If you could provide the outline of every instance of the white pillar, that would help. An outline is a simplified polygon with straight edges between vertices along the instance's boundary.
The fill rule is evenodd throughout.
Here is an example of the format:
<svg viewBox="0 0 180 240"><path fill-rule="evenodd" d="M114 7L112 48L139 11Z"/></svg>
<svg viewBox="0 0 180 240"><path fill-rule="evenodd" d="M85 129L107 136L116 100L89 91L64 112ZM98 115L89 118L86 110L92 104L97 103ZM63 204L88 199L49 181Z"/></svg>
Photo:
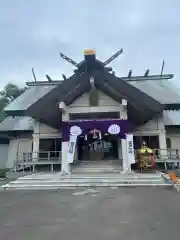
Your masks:
<svg viewBox="0 0 180 240"><path fill-rule="evenodd" d="M127 155L127 162L126 160L127 164L127 169L130 173L131 169L131 164L135 163L135 159L134 148L133 135L132 133L128 133L127 135L126 133L126 139Z"/></svg>
<svg viewBox="0 0 180 240"><path fill-rule="evenodd" d="M39 156L39 148L40 136L39 138L40 134L40 123L36 121L34 121L34 126L33 141L33 150L32 159L33 161L37 161Z"/></svg>
<svg viewBox="0 0 180 240"><path fill-rule="evenodd" d="M62 142L62 146L61 161L61 173L64 174L69 174L70 171L68 161L67 154L68 156L68 141L66 142Z"/></svg>
<svg viewBox="0 0 180 240"><path fill-rule="evenodd" d="M68 153L68 141L63 142L62 140L61 160L61 173L64 174L69 174L70 171L68 161L68 157L67 159ZM62 121L68 121L69 119L69 113L66 111L65 110L62 114Z"/></svg>
<svg viewBox="0 0 180 240"><path fill-rule="evenodd" d="M128 167L127 158L127 143L126 139L121 139L122 157L122 159L123 163L122 161L123 172L125 172L126 171ZM124 99L122 99L122 101L120 113L120 118L124 120L127 120L128 119L127 110L127 101Z"/></svg>
<svg viewBox="0 0 180 240"><path fill-rule="evenodd" d="M38 160L39 152L39 135L37 134L33 134L33 154L32 159L33 161L37 161Z"/></svg>
<svg viewBox="0 0 180 240"><path fill-rule="evenodd" d="M127 144L126 139L121 139L122 154L122 158L123 160L122 164L123 172L125 172L126 171L128 167L127 160Z"/></svg>
<svg viewBox="0 0 180 240"><path fill-rule="evenodd" d="M164 130L160 132L159 135L159 143L160 153L160 157L166 158L165 157L167 158L167 151L166 138L166 134L165 130Z"/></svg>
<svg viewBox="0 0 180 240"><path fill-rule="evenodd" d="M120 117L121 119L126 120L128 119L127 110L127 101L124 99L122 99L122 101L120 113Z"/></svg>
<svg viewBox="0 0 180 240"><path fill-rule="evenodd" d="M121 139L118 139L118 157L121 162L120 164L121 164L122 167L123 161L122 148L122 146Z"/></svg>

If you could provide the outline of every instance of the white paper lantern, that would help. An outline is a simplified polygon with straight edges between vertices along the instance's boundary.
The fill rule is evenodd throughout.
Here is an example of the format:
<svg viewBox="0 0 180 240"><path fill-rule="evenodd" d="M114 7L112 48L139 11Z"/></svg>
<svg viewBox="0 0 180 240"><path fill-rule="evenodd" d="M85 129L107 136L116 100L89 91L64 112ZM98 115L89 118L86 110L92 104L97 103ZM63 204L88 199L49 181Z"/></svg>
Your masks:
<svg viewBox="0 0 180 240"><path fill-rule="evenodd" d="M74 136L78 136L82 134L82 131L80 127L75 125L71 127L70 130L70 134Z"/></svg>
<svg viewBox="0 0 180 240"><path fill-rule="evenodd" d="M117 124L113 124L109 126L108 131L109 134L115 135L120 133L120 128Z"/></svg>

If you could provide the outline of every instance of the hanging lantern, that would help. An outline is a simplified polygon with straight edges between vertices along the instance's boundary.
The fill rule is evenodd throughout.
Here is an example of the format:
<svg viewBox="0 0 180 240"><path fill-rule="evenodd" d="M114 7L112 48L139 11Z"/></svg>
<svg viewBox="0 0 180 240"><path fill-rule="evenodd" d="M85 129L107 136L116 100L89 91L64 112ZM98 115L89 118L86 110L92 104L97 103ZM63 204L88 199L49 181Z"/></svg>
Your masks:
<svg viewBox="0 0 180 240"><path fill-rule="evenodd" d="M97 138L96 132L97 133L96 129L94 129L92 130L88 133L92 134L92 138L95 139Z"/></svg>
<svg viewBox="0 0 180 240"><path fill-rule="evenodd" d="M102 135L100 130L96 129L91 130L89 133L92 134L92 138L95 139L100 138L98 139L102 139Z"/></svg>
<svg viewBox="0 0 180 240"><path fill-rule="evenodd" d="M93 132L93 139L96 139L97 137L96 133L96 129L94 129Z"/></svg>

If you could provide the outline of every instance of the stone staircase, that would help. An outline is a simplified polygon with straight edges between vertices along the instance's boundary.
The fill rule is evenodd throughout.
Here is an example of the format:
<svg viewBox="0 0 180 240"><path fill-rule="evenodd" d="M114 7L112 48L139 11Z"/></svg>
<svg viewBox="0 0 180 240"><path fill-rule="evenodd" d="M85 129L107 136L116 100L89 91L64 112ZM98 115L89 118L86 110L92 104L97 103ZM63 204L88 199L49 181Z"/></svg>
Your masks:
<svg viewBox="0 0 180 240"><path fill-rule="evenodd" d="M72 173L105 173L119 173L123 170L122 169L119 164L115 161L111 160L113 161L104 161L106 162L100 161L85 161L81 163L81 164L76 167L73 167L72 169Z"/></svg>
<svg viewBox="0 0 180 240"><path fill-rule="evenodd" d="M4 189L32 190L59 189L67 189L81 187L130 187L153 186L170 186L170 184L166 183L164 179L160 173L134 173L134 172L126 174L122 174L119 166L107 163L94 163L86 162L72 169L72 174L69 176L63 176L59 173L38 173L25 176L21 177L14 181L1 187Z"/></svg>

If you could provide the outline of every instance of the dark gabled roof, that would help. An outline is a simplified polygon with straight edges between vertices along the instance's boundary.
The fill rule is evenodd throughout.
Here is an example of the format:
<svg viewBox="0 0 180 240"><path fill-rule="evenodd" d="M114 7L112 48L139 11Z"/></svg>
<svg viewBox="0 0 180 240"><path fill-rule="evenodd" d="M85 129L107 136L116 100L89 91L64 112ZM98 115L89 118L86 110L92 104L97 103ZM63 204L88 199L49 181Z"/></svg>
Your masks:
<svg viewBox="0 0 180 240"><path fill-rule="evenodd" d="M68 106L77 98L81 96L84 92L89 91L91 87L88 73L83 73L79 74L77 73L72 76L68 79L62 82L61 84L44 86L34 86L29 89L9 106L5 110L12 114L14 108L14 113L17 114L16 110L21 110L22 113L27 116L30 116L38 120L58 128L60 127L61 119L61 113L58 104L60 101L64 101ZM117 101L121 102L124 97L128 102L128 115L132 121L138 124L142 124L152 118L164 108L164 106L145 93L136 88L127 82L111 74L106 71L97 71L92 74L94 74L95 82L95 86L102 91L109 95ZM31 89L35 88L35 90ZM39 93L37 89L39 89Z"/></svg>
<svg viewBox="0 0 180 240"><path fill-rule="evenodd" d="M67 105L71 104L74 100L80 96L86 91L90 90L90 88L89 77L87 73L82 73L84 74L75 74L66 80L61 84L58 85L36 102L33 104L26 110L25 114L50 125L53 127L55 127L59 128L61 123L61 113L59 107L59 103L60 101L64 101Z"/></svg>
<svg viewBox="0 0 180 240"><path fill-rule="evenodd" d="M164 106L154 99L138 89L134 87L127 82L107 72L96 72L95 77L95 83L97 87L105 92L113 98L118 101L122 101L120 100L124 98L128 101L128 116L135 122L139 123L139 124L149 120L153 118L153 117L164 109Z"/></svg>

